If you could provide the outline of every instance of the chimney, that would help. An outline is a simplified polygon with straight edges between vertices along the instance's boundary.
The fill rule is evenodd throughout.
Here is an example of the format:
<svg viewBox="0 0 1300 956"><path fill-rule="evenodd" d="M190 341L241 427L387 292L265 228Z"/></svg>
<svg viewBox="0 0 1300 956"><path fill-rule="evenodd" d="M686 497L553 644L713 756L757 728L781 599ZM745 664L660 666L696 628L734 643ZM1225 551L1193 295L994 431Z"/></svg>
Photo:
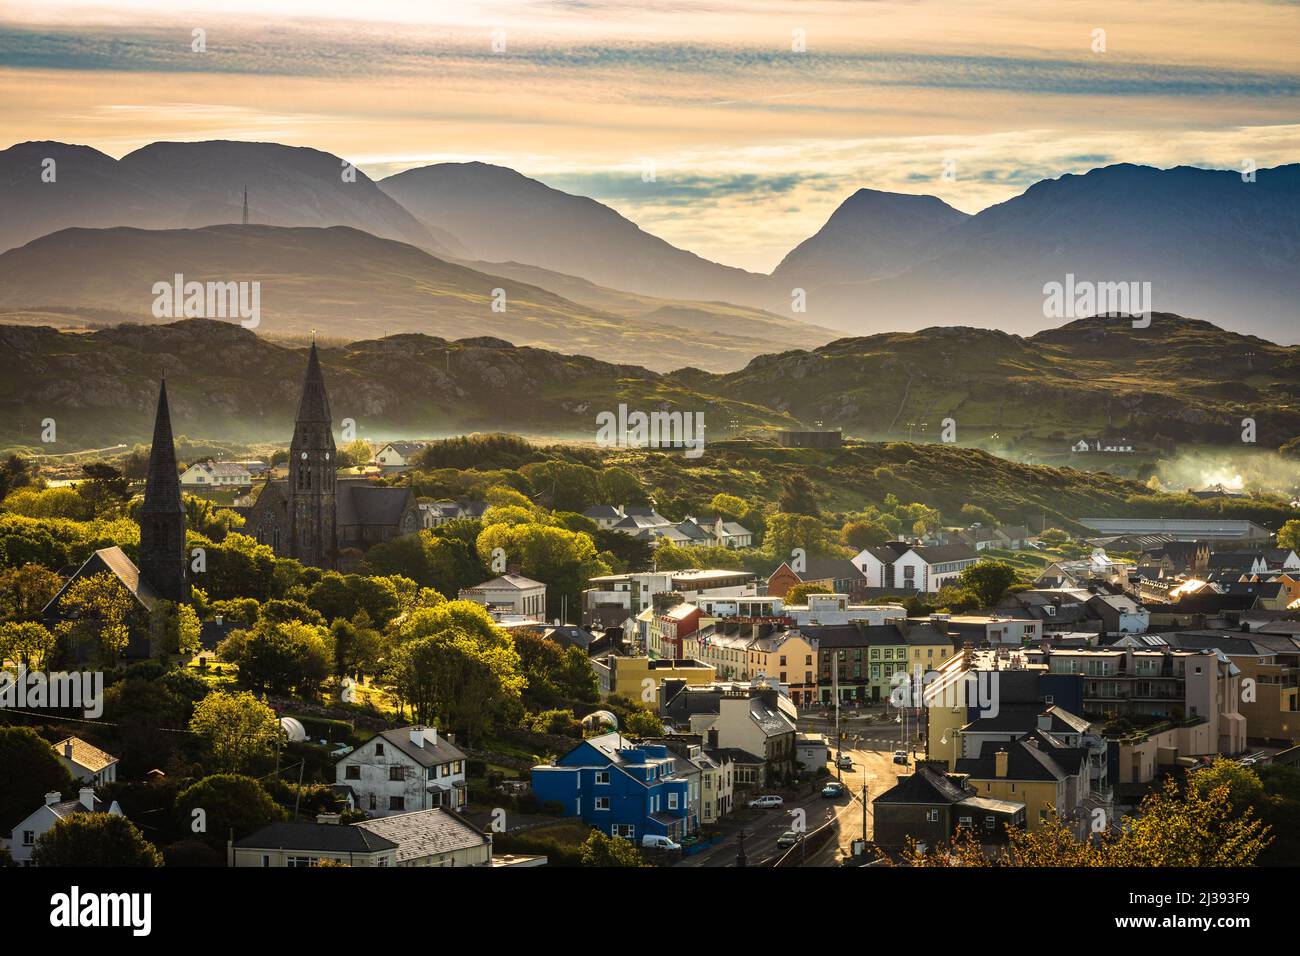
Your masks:
<svg viewBox="0 0 1300 956"><path fill-rule="evenodd" d="M424 748L425 730L421 725L415 725L410 728L410 741L414 746Z"/></svg>
<svg viewBox="0 0 1300 956"><path fill-rule="evenodd" d="M65 759L71 761L73 756L73 745L71 739L64 742L63 755Z"/></svg>
<svg viewBox="0 0 1300 956"><path fill-rule="evenodd" d="M1009 757L1006 749L998 751L995 755L995 776L1000 779L1005 779L1008 772L1008 763Z"/></svg>
<svg viewBox="0 0 1300 956"><path fill-rule="evenodd" d="M1045 731L1050 731L1052 722L1052 715L1046 711L1038 715L1037 720L1038 729Z"/></svg>
<svg viewBox="0 0 1300 956"><path fill-rule="evenodd" d="M719 740L718 730L710 728L707 733L708 745L710 749L717 749Z"/></svg>
<svg viewBox="0 0 1300 956"><path fill-rule="evenodd" d="M425 730L425 737L428 747L436 747L438 744L438 732L435 726Z"/></svg>
<svg viewBox="0 0 1300 956"><path fill-rule="evenodd" d="M60 792L56 791L52 791L45 794L45 805L50 806L58 803L62 801L62 796Z"/></svg>
<svg viewBox="0 0 1300 956"><path fill-rule="evenodd" d="M219 614L215 616L215 622L218 627L222 626L223 622L223 615Z"/></svg>
<svg viewBox="0 0 1300 956"><path fill-rule="evenodd" d="M93 787L84 787L79 790L81 804L87 811L94 811L95 807L95 792Z"/></svg>
<svg viewBox="0 0 1300 956"><path fill-rule="evenodd" d="M317 813L316 821L318 824L337 825L341 823L341 814L328 812Z"/></svg>

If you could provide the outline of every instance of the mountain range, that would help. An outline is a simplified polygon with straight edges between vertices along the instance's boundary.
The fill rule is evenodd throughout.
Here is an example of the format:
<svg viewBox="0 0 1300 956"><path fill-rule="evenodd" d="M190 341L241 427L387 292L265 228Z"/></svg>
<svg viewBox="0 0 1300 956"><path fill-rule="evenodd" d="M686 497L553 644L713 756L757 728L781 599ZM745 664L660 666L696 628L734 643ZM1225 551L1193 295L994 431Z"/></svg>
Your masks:
<svg viewBox="0 0 1300 956"><path fill-rule="evenodd" d="M739 368L754 355L772 348L792 348L831 341L833 333L741 306L649 298L602 288L570 277L551 283L545 270L518 268L513 275L490 275L459 263L438 258L414 246L348 227L281 227L252 224L210 226L198 229L68 228L0 254L0 322L63 325L87 322L156 321L154 285L182 275L186 282L258 282L260 298L258 332L274 335L318 334L335 339L378 338L394 332L418 332L440 337L495 336L516 344L591 355L613 362L634 362L662 371L689 365L721 371ZM551 291L540 283L572 292L573 300ZM179 310L160 319L183 317Z"/></svg>
<svg viewBox="0 0 1300 956"><path fill-rule="evenodd" d="M597 412L618 409L703 411L708 435L822 423L865 439L936 441L945 418L953 419L958 443L1002 450L1057 448L1063 459L1075 440L1119 436L1130 439L1145 458L1169 444L1241 446L1242 418L1256 420L1257 448L1274 448L1300 435L1300 349L1226 331L1205 322L1159 313L1141 330L1120 319L1083 319L1028 337L961 326L842 339L817 348L762 355L737 371L720 374L689 368L667 373L478 337L456 340L420 334L401 334L321 349L335 419L354 418L363 437L430 437L476 429L593 439ZM217 440L280 441L287 439L305 360L304 351L219 320L190 320L82 331L0 325L0 443L31 444L43 417L55 417L64 448L90 448L147 438L158 379L166 375L178 432Z"/></svg>
<svg viewBox="0 0 1300 956"><path fill-rule="evenodd" d="M479 163L442 163L409 170L376 182L332 154L274 143L215 142L150 144L117 160L89 147L46 142L20 144L0 153L0 249L12 248L69 227L191 229L241 220L246 186L251 223L288 227L345 226L416 247L444 263L522 282L622 320L623 333L643 323L705 329L719 311L771 328L778 316L798 337L808 324L854 334L914 330L944 323L1031 334L1077 316L1070 311L1044 312L1048 283L1149 282L1150 309L1202 317L1234 330L1285 342L1300 342L1300 164L1259 170L1250 177L1231 171L1118 164L1036 183L1010 200L968 216L934 197L860 189L848 197L814 236L791 239L791 250L769 276L730 267L674 247L596 200L563 192L505 167ZM364 317L346 335L365 338L374 328ZM793 290L802 288L807 311L792 312ZM755 337L723 323L716 328L722 336ZM765 350L753 343L738 350L746 359ZM44 182L48 159L54 162L55 181ZM66 305L59 301L25 302L22 307ZM815 332L801 344L826 343Z"/></svg>

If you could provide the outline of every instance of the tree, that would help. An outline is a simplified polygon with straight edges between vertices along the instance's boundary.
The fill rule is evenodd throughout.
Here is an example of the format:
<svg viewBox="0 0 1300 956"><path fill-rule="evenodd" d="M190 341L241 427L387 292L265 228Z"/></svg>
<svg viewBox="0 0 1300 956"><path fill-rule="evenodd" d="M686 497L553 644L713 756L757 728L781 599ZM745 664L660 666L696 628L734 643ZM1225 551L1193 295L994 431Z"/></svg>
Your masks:
<svg viewBox="0 0 1300 956"><path fill-rule="evenodd" d="M214 766L222 771L237 772L251 766L272 752L280 733L279 723L272 709L247 692L233 694L214 690L196 705L188 727L207 745Z"/></svg>
<svg viewBox="0 0 1300 956"><path fill-rule="evenodd" d="M388 682L400 699L412 706L417 722L463 728L468 739L489 728L498 720L507 719L519 710L519 701L526 682L519 672L519 657L512 647L483 639L466 628L436 622L426 617L440 610L436 608L414 614L412 632L424 635L404 640L393 653L388 672ZM433 628L424 634L427 623Z"/></svg>
<svg viewBox="0 0 1300 956"><path fill-rule="evenodd" d="M42 670L56 645L56 640L53 634L41 624L33 622L10 622L0 626L0 661L6 660L19 662L29 671Z"/></svg>
<svg viewBox="0 0 1300 956"><path fill-rule="evenodd" d="M1300 520L1292 519L1285 522L1277 534L1277 545L1282 548L1300 550Z"/></svg>
<svg viewBox="0 0 1300 956"><path fill-rule="evenodd" d="M63 586L63 580L60 575L39 564L29 563L17 567L0 570L0 616L21 619L35 619Z"/></svg>
<svg viewBox="0 0 1300 956"><path fill-rule="evenodd" d="M241 682L257 692L268 692L281 695L292 693L308 699L316 697L332 670L332 636L322 625L307 624L297 620L274 622L263 620L247 633L238 649L237 659ZM223 657L226 652L226 644L222 643Z"/></svg>
<svg viewBox="0 0 1300 956"><path fill-rule="evenodd" d="M33 864L39 867L158 867L163 865L163 857L154 845L146 840L135 824L123 816L107 813L78 813L57 821L54 826L37 839L32 858Z"/></svg>
<svg viewBox="0 0 1300 956"><path fill-rule="evenodd" d="M808 594L825 594L832 593L830 589L824 585L812 583L801 583L790 588L783 599L786 606L795 605L806 605Z"/></svg>
<svg viewBox="0 0 1300 956"><path fill-rule="evenodd" d="M1172 777L1166 779L1162 789L1147 794L1135 815L1125 817L1091 841L1078 842L1069 826L1053 815L1035 831L1009 829L1007 849L989 857L969 831L931 853L921 853L914 844L904 856L908 866L1136 867L1237 867L1253 865L1272 840L1268 827L1248 808L1240 810L1234 806L1230 791L1232 784L1222 778L1199 785L1193 772L1182 789Z"/></svg>
<svg viewBox="0 0 1300 956"><path fill-rule="evenodd" d="M33 472L28 461L15 454L10 454L0 465L0 500L4 500L12 490L30 485L33 477Z"/></svg>
<svg viewBox="0 0 1300 956"><path fill-rule="evenodd" d="M580 857L582 866L626 868L647 866L635 845L630 841L621 837L611 837L594 828L581 846Z"/></svg>
<svg viewBox="0 0 1300 956"><path fill-rule="evenodd" d="M642 739L662 735L664 731L662 720L650 710L643 708L638 708L629 712L623 722L622 732L635 739Z"/></svg>
<svg viewBox="0 0 1300 956"><path fill-rule="evenodd" d="M845 523L842 527L840 533L840 543L859 552L866 548L881 544L892 537L889 528L881 521L856 520Z"/></svg>
<svg viewBox="0 0 1300 956"><path fill-rule="evenodd" d="M340 678L349 674L375 673L384 650L384 643L382 634L373 627L371 620L364 610L359 610L351 620L337 619L332 622L330 632L333 650L334 674Z"/></svg>
<svg viewBox="0 0 1300 956"><path fill-rule="evenodd" d="M1069 535L1064 531L1058 528L1050 528L1044 530L1040 533L1039 538L1043 543L1053 547L1058 547L1066 543L1069 539Z"/></svg>
<svg viewBox="0 0 1300 956"><path fill-rule="evenodd" d="M92 512L96 515L115 512L130 498L129 482L117 468L105 462L90 462L82 466L83 480L77 487L77 492L91 504Z"/></svg>
<svg viewBox="0 0 1300 956"><path fill-rule="evenodd" d="M794 548L802 548L809 556L826 554L834 548L827 540L825 527L819 518L801 514L776 513L770 516L764 545L777 561L788 561Z"/></svg>
<svg viewBox="0 0 1300 956"><path fill-rule="evenodd" d="M794 474L784 479L778 503L779 510L783 513L816 516L820 515L815 486L804 474Z"/></svg>
<svg viewBox="0 0 1300 956"><path fill-rule="evenodd" d="M239 839L271 823L284 819L285 814L259 782L248 776L227 773L206 776L178 794L175 805L178 826L184 831L218 849L224 849L228 839Z"/></svg>
<svg viewBox="0 0 1300 956"><path fill-rule="evenodd" d="M0 789L0 832L10 832L15 825L44 803L44 794L54 791L67 792L73 785L72 778L48 743L28 727L0 727L0 781L4 782Z"/></svg>
<svg viewBox="0 0 1300 956"><path fill-rule="evenodd" d="M547 584L547 617L559 618L564 597L570 610L581 606L581 593L590 578L609 573L609 567L600 559L590 535L544 524L526 523L513 525L499 524L485 526L477 541L478 555L485 564L490 564L494 550L500 547L511 564L519 564L523 573Z"/></svg>
<svg viewBox="0 0 1300 956"><path fill-rule="evenodd" d="M987 510L974 504L967 503L962 505L960 512L962 519L970 523L978 523L985 526L996 526L998 522L995 516Z"/></svg>
<svg viewBox="0 0 1300 956"><path fill-rule="evenodd" d="M201 625L192 606L159 599L149 613L150 656L162 658L193 653L199 649Z"/></svg>
<svg viewBox="0 0 1300 956"><path fill-rule="evenodd" d="M521 631L513 635L514 644L520 659L520 670L527 682L523 695L523 704L527 709L540 711L558 704L575 701L594 702L598 696L598 687L593 670L585 654L576 647L565 648L553 641L533 632Z"/></svg>
<svg viewBox="0 0 1300 956"><path fill-rule="evenodd" d="M61 636L80 643L93 645L100 661L112 665L127 647L132 619L139 614L137 601L114 574L102 572L75 580L64 592L59 603L60 614L65 618L57 627Z"/></svg>
<svg viewBox="0 0 1300 956"><path fill-rule="evenodd" d="M1008 589L1017 579L1016 569L1006 562L982 560L963 569L959 574L955 583L958 588L971 592L978 598L981 606L991 606L1001 599Z"/></svg>

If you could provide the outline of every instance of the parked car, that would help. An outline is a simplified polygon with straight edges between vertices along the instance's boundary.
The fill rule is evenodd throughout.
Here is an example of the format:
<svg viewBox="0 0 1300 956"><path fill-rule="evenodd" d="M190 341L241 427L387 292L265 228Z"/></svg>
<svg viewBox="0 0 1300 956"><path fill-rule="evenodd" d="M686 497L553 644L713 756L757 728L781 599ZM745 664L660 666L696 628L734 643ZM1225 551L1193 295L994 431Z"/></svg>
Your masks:
<svg viewBox="0 0 1300 956"><path fill-rule="evenodd" d="M750 800L747 805L750 808L760 809L779 808L783 807L784 803L783 797L776 795L763 795Z"/></svg>
<svg viewBox="0 0 1300 956"><path fill-rule="evenodd" d="M836 762L838 767L842 769L851 769L853 766L853 762L851 757L847 755L840 755Z"/></svg>
<svg viewBox="0 0 1300 956"><path fill-rule="evenodd" d="M837 798L843 795L845 791L843 784L834 781L827 784L821 791L822 796L828 798Z"/></svg>
<svg viewBox="0 0 1300 956"><path fill-rule="evenodd" d="M642 837L642 848L669 851L676 851L681 849L681 845L673 841L668 836L647 834Z"/></svg>
<svg viewBox="0 0 1300 956"><path fill-rule="evenodd" d="M776 842L777 847L784 849L796 845L799 839L799 835L794 830L787 830L779 836Z"/></svg>
<svg viewBox="0 0 1300 956"><path fill-rule="evenodd" d="M906 750L896 750L893 755L893 763L907 765L908 763L908 755Z"/></svg>

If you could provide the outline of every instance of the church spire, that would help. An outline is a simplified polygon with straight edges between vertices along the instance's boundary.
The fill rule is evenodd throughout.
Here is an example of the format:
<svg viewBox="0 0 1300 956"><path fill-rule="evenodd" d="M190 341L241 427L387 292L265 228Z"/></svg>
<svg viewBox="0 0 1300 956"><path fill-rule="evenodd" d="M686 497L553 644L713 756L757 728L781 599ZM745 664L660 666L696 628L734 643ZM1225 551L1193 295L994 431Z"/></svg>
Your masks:
<svg viewBox="0 0 1300 956"><path fill-rule="evenodd" d="M183 514L183 509L165 379L160 384L142 513L154 514Z"/></svg>
<svg viewBox="0 0 1300 956"><path fill-rule="evenodd" d="M139 568L141 577L158 597L178 603L188 602L190 591L186 573L185 548L185 516L180 487L165 380L160 387L143 504L138 517L140 529Z"/></svg>
<svg viewBox="0 0 1300 956"><path fill-rule="evenodd" d="M307 371L296 418L298 423L328 424L332 422L328 400L316 345L313 339L309 354Z"/></svg>

